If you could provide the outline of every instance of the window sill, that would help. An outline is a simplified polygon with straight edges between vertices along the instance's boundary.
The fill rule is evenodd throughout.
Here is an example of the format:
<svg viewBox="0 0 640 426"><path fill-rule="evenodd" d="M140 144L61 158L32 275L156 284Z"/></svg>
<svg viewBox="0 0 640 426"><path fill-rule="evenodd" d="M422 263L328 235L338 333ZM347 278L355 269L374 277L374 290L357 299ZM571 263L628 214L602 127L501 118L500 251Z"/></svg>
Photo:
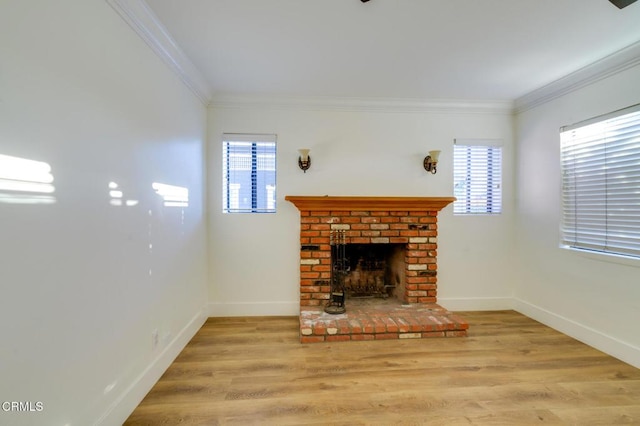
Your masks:
<svg viewBox="0 0 640 426"><path fill-rule="evenodd" d="M609 263L613 263L640 268L640 258L629 256L615 254L588 250L570 247L561 245L560 248L568 250L578 255L578 256L593 260Z"/></svg>

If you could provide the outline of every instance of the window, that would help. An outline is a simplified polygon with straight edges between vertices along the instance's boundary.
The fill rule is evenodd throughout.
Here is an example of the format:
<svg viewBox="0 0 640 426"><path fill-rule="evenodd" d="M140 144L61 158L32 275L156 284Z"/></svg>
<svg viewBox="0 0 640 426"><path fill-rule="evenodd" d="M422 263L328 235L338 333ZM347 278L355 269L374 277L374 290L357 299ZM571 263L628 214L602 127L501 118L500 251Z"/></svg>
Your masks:
<svg viewBox="0 0 640 426"><path fill-rule="evenodd" d="M566 247L607 253L640 257L640 104L632 107L573 125L561 128L562 207L561 244Z"/></svg>
<svg viewBox="0 0 640 426"><path fill-rule="evenodd" d="M502 197L501 185L502 179L502 147L494 141L480 140L455 140L454 145L454 195L457 199L454 203L454 214L458 215L481 214L500 214Z"/></svg>
<svg viewBox="0 0 640 426"><path fill-rule="evenodd" d="M272 213L276 211L275 191L276 187L276 135L257 135L223 134L223 213Z"/></svg>

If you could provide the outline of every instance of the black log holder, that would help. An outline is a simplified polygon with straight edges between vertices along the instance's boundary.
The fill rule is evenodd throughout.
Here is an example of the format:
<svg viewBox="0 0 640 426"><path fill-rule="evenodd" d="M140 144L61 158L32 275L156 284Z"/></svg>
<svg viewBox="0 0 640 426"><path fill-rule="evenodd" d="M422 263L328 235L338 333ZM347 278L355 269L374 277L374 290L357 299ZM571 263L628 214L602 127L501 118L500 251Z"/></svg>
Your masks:
<svg viewBox="0 0 640 426"><path fill-rule="evenodd" d="M348 273L350 268L348 260L346 256L346 230L335 230L330 233L331 257L332 262L331 273L331 283L329 300L324 309L326 313L333 314L341 314L346 312L345 303L345 278Z"/></svg>

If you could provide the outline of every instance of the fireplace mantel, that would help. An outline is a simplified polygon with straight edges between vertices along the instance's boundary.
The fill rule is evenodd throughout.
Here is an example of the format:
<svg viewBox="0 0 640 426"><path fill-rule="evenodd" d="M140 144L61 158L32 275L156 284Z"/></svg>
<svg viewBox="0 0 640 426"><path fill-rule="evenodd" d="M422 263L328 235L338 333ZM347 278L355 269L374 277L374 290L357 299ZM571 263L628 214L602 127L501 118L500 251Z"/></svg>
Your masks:
<svg viewBox="0 0 640 426"><path fill-rule="evenodd" d="M297 196L287 195L284 200L290 201L301 211L333 210L338 211L439 211L457 199L454 197L399 197L355 196Z"/></svg>

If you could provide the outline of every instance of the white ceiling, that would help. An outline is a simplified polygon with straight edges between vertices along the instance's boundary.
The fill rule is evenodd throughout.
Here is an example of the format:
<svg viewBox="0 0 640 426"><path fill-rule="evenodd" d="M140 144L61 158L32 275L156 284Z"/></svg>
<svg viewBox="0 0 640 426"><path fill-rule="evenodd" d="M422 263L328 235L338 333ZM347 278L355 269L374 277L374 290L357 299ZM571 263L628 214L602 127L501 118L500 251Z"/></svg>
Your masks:
<svg viewBox="0 0 640 426"><path fill-rule="evenodd" d="M632 44L640 41L640 1L620 10L606 0L372 0L367 3L353 0L145 0L179 46L204 76L215 95L235 94L373 98L513 100Z"/></svg>

